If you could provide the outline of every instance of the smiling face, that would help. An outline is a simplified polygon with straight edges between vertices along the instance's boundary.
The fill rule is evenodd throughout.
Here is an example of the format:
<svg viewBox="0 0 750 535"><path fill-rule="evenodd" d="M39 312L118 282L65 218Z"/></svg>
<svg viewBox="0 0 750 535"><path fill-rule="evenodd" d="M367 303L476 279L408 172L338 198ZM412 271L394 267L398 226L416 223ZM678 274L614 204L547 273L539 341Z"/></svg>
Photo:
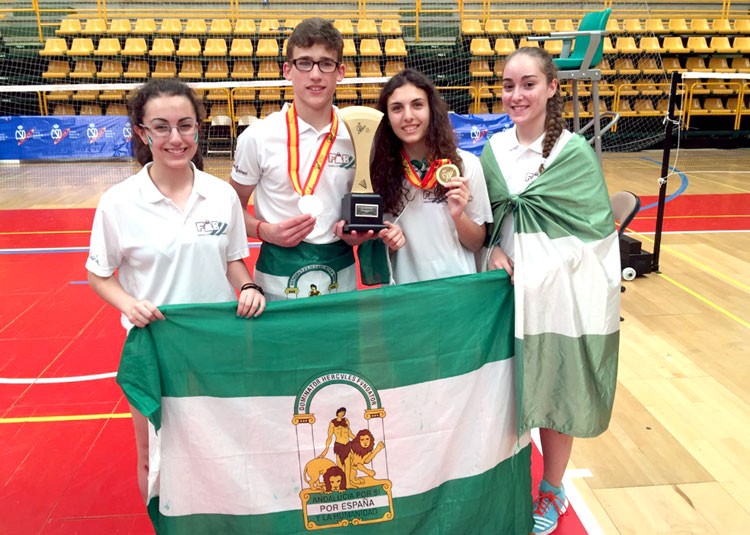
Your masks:
<svg viewBox="0 0 750 535"><path fill-rule="evenodd" d="M548 80L541 67L539 59L530 55L522 53L517 53L508 60L503 71L503 85L502 98L504 109L516 125L518 132L525 138L537 139L544 131L545 125L547 101L555 94L559 83L556 79Z"/></svg>
<svg viewBox="0 0 750 535"><path fill-rule="evenodd" d="M189 165L198 148L197 131L188 135L180 135L178 128L172 128L167 138L155 136L158 125L176 127L197 122L196 112L191 102L187 97L174 95L163 95L151 99L145 104L142 124L149 128L136 126L135 130L145 145L149 145L153 158L154 166L175 169L182 169Z"/></svg>
<svg viewBox="0 0 750 535"><path fill-rule="evenodd" d="M285 78L292 82L294 94L294 103L300 116L304 119L306 114L317 114L330 111L337 82L343 80L344 74L344 65L340 65L331 73L323 73L317 64L309 72L303 72L293 65L292 61L288 61L283 64L283 70ZM316 44L308 48L296 47L293 51L292 60L307 59L316 62L326 59L337 62L337 53L321 44Z"/></svg>
<svg viewBox="0 0 750 535"><path fill-rule="evenodd" d="M425 91L411 84L406 84L395 89L387 101L388 119L395 135L401 140L408 155L413 158L421 158L426 156L425 139L430 121L430 111L428 97Z"/></svg>

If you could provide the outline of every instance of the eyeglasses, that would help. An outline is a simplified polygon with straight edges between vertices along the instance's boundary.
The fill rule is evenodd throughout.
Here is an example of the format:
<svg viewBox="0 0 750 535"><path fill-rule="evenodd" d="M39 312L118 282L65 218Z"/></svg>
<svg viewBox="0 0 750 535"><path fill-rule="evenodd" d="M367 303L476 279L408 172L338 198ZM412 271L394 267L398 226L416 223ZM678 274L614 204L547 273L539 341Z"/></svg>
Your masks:
<svg viewBox="0 0 750 535"><path fill-rule="evenodd" d="M189 122L182 122L175 126L172 126L167 123L159 123L148 126L144 124L140 124L139 126L151 132L156 138L165 138L170 137L173 129L177 129L179 136L189 136L194 134L199 126L197 122Z"/></svg>
<svg viewBox="0 0 750 535"><path fill-rule="evenodd" d="M303 58L301 59L294 59L290 61L300 72L310 72L317 65L321 73L334 73L340 64L338 61L326 58L319 61L315 61Z"/></svg>

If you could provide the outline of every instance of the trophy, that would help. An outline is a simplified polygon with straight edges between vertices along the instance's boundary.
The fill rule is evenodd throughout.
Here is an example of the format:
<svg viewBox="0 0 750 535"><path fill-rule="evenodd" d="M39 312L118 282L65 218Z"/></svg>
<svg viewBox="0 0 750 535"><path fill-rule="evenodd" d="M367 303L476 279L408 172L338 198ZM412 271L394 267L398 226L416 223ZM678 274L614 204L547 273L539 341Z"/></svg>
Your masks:
<svg viewBox="0 0 750 535"><path fill-rule="evenodd" d="M378 110L364 106L350 106L339 110L339 114L349 132L354 148L356 166L355 177L351 193L346 194L342 200L342 217L345 221L344 232L366 232L370 230L377 232L386 227L383 223L382 200L379 194L373 193L371 180L369 174L370 154L374 136L383 114Z"/></svg>

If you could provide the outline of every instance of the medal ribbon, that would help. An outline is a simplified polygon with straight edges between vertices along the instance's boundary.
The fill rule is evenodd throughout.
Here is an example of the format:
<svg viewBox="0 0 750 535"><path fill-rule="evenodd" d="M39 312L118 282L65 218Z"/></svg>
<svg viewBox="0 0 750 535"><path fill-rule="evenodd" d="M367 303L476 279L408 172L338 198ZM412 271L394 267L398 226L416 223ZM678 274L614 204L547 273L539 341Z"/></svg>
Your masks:
<svg viewBox="0 0 750 535"><path fill-rule="evenodd" d="M451 163L449 159L437 159L432 162L423 178L420 178L418 173L414 167L403 149L401 152L402 163L407 180L413 185L418 188L428 190L433 188L437 182L436 171L440 166L449 164Z"/></svg>
<svg viewBox="0 0 750 535"><path fill-rule="evenodd" d="M313 194L318 184L332 147L337 136L338 124L338 118L334 111L331 111L332 119L330 131L324 138L318 150L304 186L301 186L299 168L300 161L299 154L299 131L296 110L293 103L288 109L286 116L288 155L288 172L295 191L301 196Z"/></svg>

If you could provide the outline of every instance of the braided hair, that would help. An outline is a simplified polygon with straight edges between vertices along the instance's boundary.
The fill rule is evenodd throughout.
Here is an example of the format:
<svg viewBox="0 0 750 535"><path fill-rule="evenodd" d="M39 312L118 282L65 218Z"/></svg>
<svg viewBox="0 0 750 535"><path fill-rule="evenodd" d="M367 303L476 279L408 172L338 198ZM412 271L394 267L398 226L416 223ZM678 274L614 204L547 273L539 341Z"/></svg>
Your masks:
<svg viewBox="0 0 750 535"><path fill-rule="evenodd" d="M558 83L557 90L553 96L548 99L546 106L545 135L542 144L542 155L545 162L555 144L566 127L566 123L562 116L563 108L563 101ZM557 77L557 69L549 53L544 49L537 47L523 47L518 49L508 56L506 64L516 55L526 55L536 59L542 72L546 78L547 84L551 84ZM540 165L539 173L542 173L544 169L544 162Z"/></svg>

